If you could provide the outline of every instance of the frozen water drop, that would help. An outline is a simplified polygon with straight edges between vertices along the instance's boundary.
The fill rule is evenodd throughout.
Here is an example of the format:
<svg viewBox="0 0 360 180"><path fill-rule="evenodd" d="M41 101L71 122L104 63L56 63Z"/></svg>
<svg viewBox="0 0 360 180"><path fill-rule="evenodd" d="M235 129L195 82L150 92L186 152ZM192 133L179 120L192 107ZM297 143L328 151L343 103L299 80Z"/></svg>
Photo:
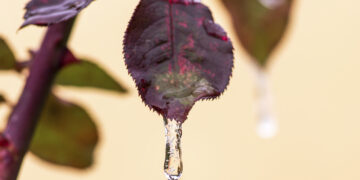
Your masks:
<svg viewBox="0 0 360 180"><path fill-rule="evenodd" d="M274 137L277 133L278 127L277 121L274 114L273 106L273 102L271 90L270 85L268 81L268 76L265 71L261 67L257 66L255 68L256 77L256 81L257 101L256 108L258 117L257 128L257 132L259 136L259 137L267 139L270 138Z"/></svg>
<svg viewBox="0 0 360 180"><path fill-rule="evenodd" d="M164 165L164 172L168 180L176 180L180 178L181 176L183 167L181 157L181 145L182 127L182 123L175 120L171 120L164 118L165 129L166 143L166 153Z"/></svg>
<svg viewBox="0 0 360 180"><path fill-rule="evenodd" d="M273 116L267 116L269 117L264 117L264 119L260 119L257 125L257 133L259 136L260 137L266 139L272 138L276 135L277 131L278 128L277 123Z"/></svg>

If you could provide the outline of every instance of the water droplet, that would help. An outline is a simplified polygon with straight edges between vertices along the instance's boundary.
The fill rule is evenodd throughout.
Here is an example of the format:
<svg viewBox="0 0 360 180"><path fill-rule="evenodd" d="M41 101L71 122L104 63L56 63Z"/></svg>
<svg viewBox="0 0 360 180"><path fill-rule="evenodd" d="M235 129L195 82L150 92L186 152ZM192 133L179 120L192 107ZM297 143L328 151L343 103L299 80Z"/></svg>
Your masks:
<svg viewBox="0 0 360 180"><path fill-rule="evenodd" d="M165 118L164 119L165 128L166 144L166 153L164 165L164 172L168 180L176 180L180 178L182 173L183 167L181 157L181 145L182 127L182 123L175 120L169 120Z"/></svg>
<svg viewBox="0 0 360 180"><path fill-rule="evenodd" d="M277 134L278 127L276 117L275 119L273 108L273 100L270 86L268 80L268 76L264 70L264 69L261 68L257 66L255 67L256 77L256 81L257 101L256 108L258 117L257 132L258 136L265 139L272 138Z"/></svg>
<svg viewBox="0 0 360 180"><path fill-rule="evenodd" d="M225 31L221 26L215 23L211 20L205 20L204 23L204 27L207 33L211 36L215 37L224 41L228 41L229 39L226 32Z"/></svg>
<svg viewBox="0 0 360 180"><path fill-rule="evenodd" d="M257 132L258 136L264 139L267 139L272 138L276 135L278 127L277 123L273 116L267 116L260 118L257 125Z"/></svg>

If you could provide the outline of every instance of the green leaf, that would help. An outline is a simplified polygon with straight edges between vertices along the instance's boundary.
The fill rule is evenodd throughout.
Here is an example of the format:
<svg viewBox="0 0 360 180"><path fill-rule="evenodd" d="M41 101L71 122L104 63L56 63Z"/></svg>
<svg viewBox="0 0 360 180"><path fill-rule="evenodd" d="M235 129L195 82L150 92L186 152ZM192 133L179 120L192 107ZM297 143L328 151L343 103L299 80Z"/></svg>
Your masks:
<svg viewBox="0 0 360 180"><path fill-rule="evenodd" d="M31 152L42 159L55 164L60 165L83 169L92 165L93 161L93 155L95 147L98 141L98 132L96 126L87 112L81 107L75 104L64 101L52 95L50 95L46 103L42 113L30 148Z"/></svg>
<svg viewBox="0 0 360 180"><path fill-rule="evenodd" d="M239 40L247 52L259 65L264 66L267 64L269 57L282 38L289 22L289 16L293 0L226 0L222 0L232 16L233 21Z"/></svg>
<svg viewBox="0 0 360 180"><path fill-rule="evenodd" d="M86 60L82 60L79 62L73 63L65 66L58 74L56 78L55 83L59 85L69 86L86 87L98 88L101 89L108 90L120 93L124 93L128 91L112 77L103 69L94 63Z"/></svg>
<svg viewBox="0 0 360 180"><path fill-rule="evenodd" d="M16 60L14 55L10 48L5 41L5 40L0 37L0 70L14 70L16 65Z"/></svg>

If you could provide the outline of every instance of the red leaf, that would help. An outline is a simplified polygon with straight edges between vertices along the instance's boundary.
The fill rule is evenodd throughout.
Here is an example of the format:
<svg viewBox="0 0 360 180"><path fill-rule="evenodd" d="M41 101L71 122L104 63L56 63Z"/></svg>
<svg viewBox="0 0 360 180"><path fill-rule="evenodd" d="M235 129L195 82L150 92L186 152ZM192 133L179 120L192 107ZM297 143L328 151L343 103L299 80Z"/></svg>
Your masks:
<svg viewBox="0 0 360 180"><path fill-rule="evenodd" d="M225 89L228 84L231 75L233 64L233 47L224 30L218 25L214 23L210 10L205 6L194 1L187 0L141 0L131 20L125 36L124 45L125 58L128 70L137 85L139 93L146 105L169 119L174 119L181 122L185 121L188 113L196 101L202 99L212 99L219 96Z"/></svg>
<svg viewBox="0 0 360 180"><path fill-rule="evenodd" d="M26 12L24 17L25 21L22 25L21 28L31 24L40 25L49 25L61 22L69 19L76 16L81 10L89 5L93 0L32 0L25 6Z"/></svg>

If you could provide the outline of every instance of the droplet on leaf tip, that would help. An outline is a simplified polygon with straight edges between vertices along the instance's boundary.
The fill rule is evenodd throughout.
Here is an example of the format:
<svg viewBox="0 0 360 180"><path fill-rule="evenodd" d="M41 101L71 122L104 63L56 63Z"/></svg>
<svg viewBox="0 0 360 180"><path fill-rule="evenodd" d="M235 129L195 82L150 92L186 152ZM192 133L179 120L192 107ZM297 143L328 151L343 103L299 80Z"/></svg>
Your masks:
<svg viewBox="0 0 360 180"><path fill-rule="evenodd" d="M164 166L164 171L165 175L168 179L169 180L176 180L180 178L182 173L183 165L182 166L181 151L181 146L182 126L182 122L177 121L164 118L165 129L166 143L166 152Z"/></svg>
<svg viewBox="0 0 360 180"><path fill-rule="evenodd" d="M276 121L274 117L270 115L263 117L257 122L257 132L258 136L264 139L268 139L272 138L276 135L278 130L278 126Z"/></svg>
<svg viewBox="0 0 360 180"><path fill-rule="evenodd" d="M276 119L274 115L273 104L273 99L269 82L268 81L268 76L264 69L259 66L255 66L254 68L256 79L256 88L257 102L256 107L258 119L257 126L257 133L261 138L268 139L273 137L277 134L278 127Z"/></svg>

